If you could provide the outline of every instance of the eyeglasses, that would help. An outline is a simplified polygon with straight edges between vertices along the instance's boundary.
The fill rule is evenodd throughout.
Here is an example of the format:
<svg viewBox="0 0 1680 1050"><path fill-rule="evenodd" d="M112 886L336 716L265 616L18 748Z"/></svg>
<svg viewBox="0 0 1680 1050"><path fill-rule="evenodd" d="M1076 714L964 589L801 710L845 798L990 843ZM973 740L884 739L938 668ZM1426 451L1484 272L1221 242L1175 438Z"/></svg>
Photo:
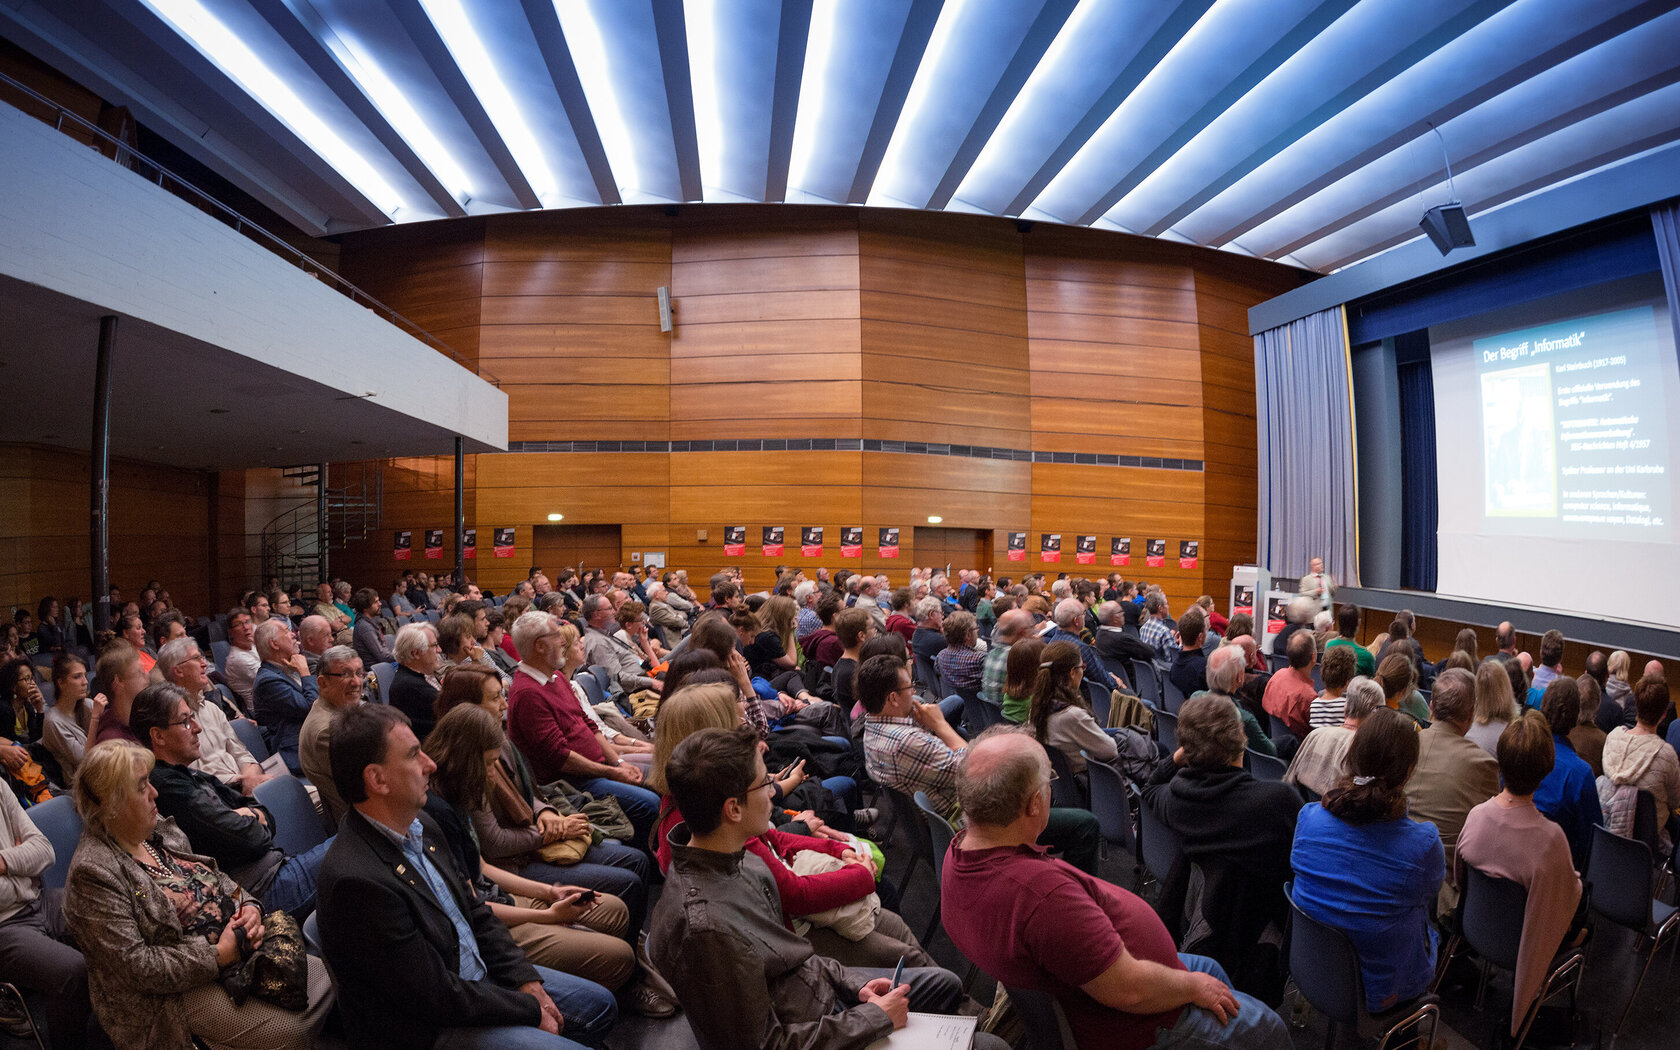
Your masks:
<svg viewBox="0 0 1680 1050"><path fill-rule="evenodd" d="M357 670L345 670L347 671L331 672L322 671L317 673L317 678L323 677L334 678L354 678L358 679L362 677L364 672Z"/></svg>
<svg viewBox="0 0 1680 1050"><path fill-rule="evenodd" d="M1049 787L1059 780L1059 776L1053 768L1049 773L1045 786Z"/></svg>
<svg viewBox="0 0 1680 1050"><path fill-rule="evenodd" d="M198 725L199 721L195 715L190 714L182 719L165 723L165 728L184 727L190 725Z"/></svg>
<svg viewBox="0 0 1680 1050"><path fill-rule="evenodd" d="M764 779L748 788L741 797L743 800L755 792L765 788L773 786L775 782L775 778L773 774L767 773Z"/></svg>

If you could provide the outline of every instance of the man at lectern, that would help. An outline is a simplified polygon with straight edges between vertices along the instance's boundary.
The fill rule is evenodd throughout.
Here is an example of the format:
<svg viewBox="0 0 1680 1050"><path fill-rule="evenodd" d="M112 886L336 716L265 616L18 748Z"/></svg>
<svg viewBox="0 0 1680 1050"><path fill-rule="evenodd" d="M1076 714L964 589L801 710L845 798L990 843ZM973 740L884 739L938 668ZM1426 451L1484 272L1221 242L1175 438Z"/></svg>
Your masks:
<svg viewBox="0 0 1680 1050"><path fill-rule="evenodd" d="M1312 599L1321 609L1332 609L1335 582L1332 576L1324 572L1323 561L1321 557L1315 557L1310 560L1310 571L1299 580L1299 595Z"/></svg>

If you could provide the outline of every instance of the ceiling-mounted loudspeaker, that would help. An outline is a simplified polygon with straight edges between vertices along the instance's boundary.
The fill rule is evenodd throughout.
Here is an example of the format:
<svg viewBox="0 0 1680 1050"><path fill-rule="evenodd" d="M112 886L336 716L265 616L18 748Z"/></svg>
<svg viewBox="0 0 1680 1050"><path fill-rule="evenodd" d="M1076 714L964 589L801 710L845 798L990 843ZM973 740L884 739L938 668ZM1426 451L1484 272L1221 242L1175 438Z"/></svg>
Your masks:
<svg viewBox="0 0 1680 1050"><path fill-rule="evenodd" d="M1420 226L1443 256L1457 248L1473 246L1475 243L1463 205L1455 202L1430 208L1424 213Z"/></svg>
<svg viewBox="0 0 1680 1050"><path fill-rule="evenodd" d="M661 332L670 333L673 329L670 290L668 286L659 286L656 291L658 304L660 328Z"/></svg>

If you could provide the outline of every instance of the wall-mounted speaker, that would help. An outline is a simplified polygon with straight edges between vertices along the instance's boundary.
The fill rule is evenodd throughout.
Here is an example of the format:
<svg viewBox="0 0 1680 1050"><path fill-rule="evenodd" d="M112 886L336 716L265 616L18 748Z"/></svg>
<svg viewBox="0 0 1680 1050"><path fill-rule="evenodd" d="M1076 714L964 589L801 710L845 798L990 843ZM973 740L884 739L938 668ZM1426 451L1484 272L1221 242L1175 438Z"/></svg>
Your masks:
<svg viewBox="0 0 1680 1050"><path fill-rule="evenodd" d="M665 333L669 333L673 330L672 313L670 290L668 286L661 286L656 289L659 315L660 330Z"/></svg>
<svg viewBox="0 0 1680 1050"><path fill-rule="evenodd" d="M1424 214L1419 226L1444 256L1456 248L1471 246L1475 244L1464 207L1456 202L1430 208Z"/></svg>

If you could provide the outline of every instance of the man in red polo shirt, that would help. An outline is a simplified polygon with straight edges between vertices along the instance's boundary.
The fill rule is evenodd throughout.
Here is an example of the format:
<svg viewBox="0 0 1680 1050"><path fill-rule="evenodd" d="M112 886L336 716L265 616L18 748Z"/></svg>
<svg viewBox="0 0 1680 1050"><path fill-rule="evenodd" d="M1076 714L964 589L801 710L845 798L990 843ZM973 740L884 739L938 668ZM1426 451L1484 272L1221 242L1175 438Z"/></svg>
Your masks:
<svg viewBox="0 0 1680 1050"><path fill-rule="evenodd" d="M1150 906L1135 895L1048 857L1036 843L1049 815L1051 770L1042 746L1016 728L999 727L971 742L958 775L957 792L969 826L955 838L944 863L942 898L945 929L958 950L1002 984L1050 992L1061 1005L1080 1050L1170 1050L1181 1047L1228 1047L1234 1050L1290 1050L1293 1044L1282 1018L1261 1002L1232 989L1220 966L1209 958L1177 954L1173 939Z"/></svg>
<svg viewBox="0 0 1680 1050"><path fill-rule="evenodd" d="M1318 691L1313 682L1312 673L1317 656L1316 645L1310 632L1298 631L1291 636L1286 647L1288 666L1274 674L1268 682L1261 702L1265 711L1282 722L1300 740L1304 740L1312 728L1309 719L1312 702L1318 698Z"/></svg>

